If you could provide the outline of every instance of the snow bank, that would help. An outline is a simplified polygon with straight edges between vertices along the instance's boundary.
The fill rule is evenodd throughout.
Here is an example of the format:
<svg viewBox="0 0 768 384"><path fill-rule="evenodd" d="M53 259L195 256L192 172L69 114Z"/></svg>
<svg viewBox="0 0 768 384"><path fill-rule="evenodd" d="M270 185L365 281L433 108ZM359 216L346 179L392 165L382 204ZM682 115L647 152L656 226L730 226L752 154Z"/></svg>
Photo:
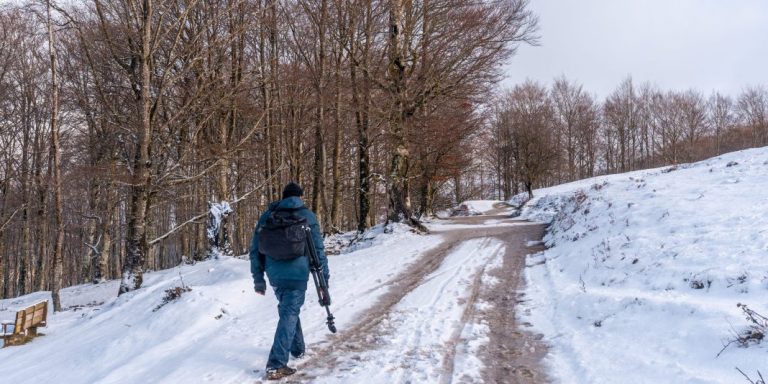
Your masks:
<svg viewBox="0 0 768 384"><path fill-rule="evenodd" d="M602 177L535 191L534 198L521 213L528 219L552 222L545 240L549 250L529 257L526 273L527 321L548 340L552 348L548 363L555 377L565 383L614 383L620 378L623 383L736 383L745 381L735 366L756 377L755 371L768 372L765 344L744 348L730 347L716 358L724 343L747 324L736 303L744 303L759 313L768 314L768 190L768 149L763 148L733 153L693 164Z"/></svg>
<svg viewBox="0 0 768 384"><path fill-rule="evenodd" d="M475 216L484 215L495 209L497 204L502 203L502 201L492 200L468 200L449 210L450 211L437 216Z"/></svg>
<svg viewBox="0 0 768 384"><path fill-rule="evenodd" d="M414 233L413 228L405 224L399 223L391 223L388 225L380 224L370 228L361 234L357 231L351 231L332 235L325 238L324 243L326 254L332 255L353 252L373 247L385 246L400 241L405 237Z"/></svg>

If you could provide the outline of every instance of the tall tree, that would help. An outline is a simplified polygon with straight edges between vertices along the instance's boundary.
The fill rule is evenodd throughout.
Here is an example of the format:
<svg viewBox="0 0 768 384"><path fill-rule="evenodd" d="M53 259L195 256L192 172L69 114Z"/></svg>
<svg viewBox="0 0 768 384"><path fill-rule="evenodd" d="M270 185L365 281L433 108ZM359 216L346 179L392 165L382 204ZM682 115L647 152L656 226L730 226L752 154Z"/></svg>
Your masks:
<svg viewBox="0 0 768 384"><path fill-rule="evenodd" d="M54 248L53 265L54 270L53 277L53 287L52 292L54 311L62 311L59 291L62 286L63 262L63 251L65 230L62 195L62 169L61 158L59 116L59 89L58 68L55 37L53 28L51 0L47 0L46 7L48 38L51 78L51 112L50 119L51 141L51 149L53 160L53 185L55 201L56 232L57 234Z"/></svg>
<svg viewBox="0 0 768 384"><path fill-rule="evenodd" d="M746 89L740 94L737 101L740 118L745 122L752 133L752 146L760 146L768 144L768 90L762 86L754 86Z"/></svg>
<svg viewBox="0 0 768 384"><path fill-rule="evenodd" d="M715 154L722 154L722 143L724 133L732 128L736 124L737 118L734 112L734 107L732 98L715 91L710 97L707 104L708 110L708 123L712 129L715 139Z"/></svg>
<svg viewBox="0 0 768 384"><path fill-rule="evenodd" d="M592 174L595 163L595 137L599 122L598 117L599 113L593 99L583 90L582 86L569 82L564 76L556 79L550 92L554 111L554 122L557 133L557 147L563 154L565 168L561 169L558 176L559 181L567 181L587 177Z"/></svg>
<svg viewBox="0 0 768 384"><path fill-rule="evenodd" d="M507 132L509 143L509 150L514 163L513 167L529 197L533 198L533 188L543 181L556 167L559 154L554 144L556 140L554 126L552 105L545 88L537 83L527 82L515 87L503 96L503 107L498 111L499 115L496 119L496 124L501 124L499 129Z"/></svg>
<svg viewBox="0 0 768 384"><path fill-rule="evenodd" d="M397 0L390 0L388 4L388 33L385 89L389 98L387 105L391 160L388 175L389 220L409 223L423 228L413 214L410 201L409 172L412 148L409 138L409 127L418 111L435 99L460 94L468 98L467 89L481 90L497 81L500 75L497 64L513 55L519 43L536 43L537 18L529 11L525 0L506 0L500 3L489 3L460 0L414 3ZM422 29L423 22L428 24Z"/></svg>
<svg viewBox="0 0 768 384"><path fill-rule="evenodd" d="M625 172L634 169L634 161L638 148L638 122L640 109L637 100L636 88L631 77L627 77L619 86L606 100L604 106L604 112L605 122L610 130L607 134L615 140L617 144L617 153L608 159L614 166L616 172Z"/></svg>

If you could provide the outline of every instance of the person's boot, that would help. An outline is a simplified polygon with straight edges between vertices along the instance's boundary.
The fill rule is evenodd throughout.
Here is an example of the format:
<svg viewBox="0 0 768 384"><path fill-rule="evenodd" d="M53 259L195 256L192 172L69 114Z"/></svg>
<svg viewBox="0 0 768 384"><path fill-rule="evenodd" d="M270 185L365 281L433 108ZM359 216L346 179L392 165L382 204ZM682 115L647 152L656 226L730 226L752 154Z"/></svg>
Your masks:
<svg viewBox="0 0 768 384"><path fill-rule="evenodd" d="M296 369L287 366L275 369L268 369L266 372L267 376L267 380L278 380L285 377L292 375L296 373Z"/></svg>

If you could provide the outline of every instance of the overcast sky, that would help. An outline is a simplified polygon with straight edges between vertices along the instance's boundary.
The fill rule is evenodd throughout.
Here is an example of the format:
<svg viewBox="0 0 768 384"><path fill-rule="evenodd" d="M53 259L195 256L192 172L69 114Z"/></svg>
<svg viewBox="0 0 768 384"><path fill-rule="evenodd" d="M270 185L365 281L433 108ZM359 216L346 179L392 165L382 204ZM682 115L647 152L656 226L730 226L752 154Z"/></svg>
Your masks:
<svg viewBox="0 0 768 384"><path fill-rule="evenodd" d="M650 81L663 89L679 89L696 88L707 94L716 89L735 96L746 86L758 84L768 85L768 0L530 0L531 9L540 17L541 46L522 46L506 68L508 78L502 84L508 87L521 82L528 78L550 85L554 77L563 75L582 84L587 91L604 98L629 74L638 82Z"/></svg>

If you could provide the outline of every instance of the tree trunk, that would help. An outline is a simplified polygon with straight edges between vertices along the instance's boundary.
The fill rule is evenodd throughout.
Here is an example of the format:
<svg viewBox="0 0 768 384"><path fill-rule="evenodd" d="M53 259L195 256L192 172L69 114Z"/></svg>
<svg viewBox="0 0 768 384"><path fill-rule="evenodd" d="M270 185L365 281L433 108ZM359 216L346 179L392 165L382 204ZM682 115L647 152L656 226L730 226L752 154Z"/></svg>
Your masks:
<svg viewBox="0 0 768 384"><path fill-rule="evenodd" d="M48 36L51 71L51 117L50 121L51 137L51 149L53 156L53 181L55 201L55 214L57 229L57 235L54 249L53 264L54 269L52 294L54 311L62 311L60 296L60 290L62 286L63 264L64 223L61 181L61 153L59 133L58 114L59 104L57 66L57 60L51 15L51 7L50 0L47 1Z"/></svg>
<svg viewBox="0 0 768 384"><path fill-rule="evenodd" d="M371 204L370 189L370 157L369 130L370 84L368 66L369 49L371 38L368 27L366 27L365 40L362 53L364 65L362 91L358 80L357 69L358 65L355 61L357 46L356 38L352 37L350 41L349 61L350 71L350 78L352 86L352 101L355 114L355 121L357 129L358 175L358 219L357 228L360 233L364 232L369 226L369 215ZM356 30L356 25L352 24L348 30L352 31Z"/></svg>
<svg viewBox="0 0 768 384"><path fill-rule="evenodd" d="M112 230L117 212L117 194L114 187L110 186L110 191L108 195L107 205L106 218L102 223L101 234L102 232L102 244L95 268L93 280L94 283L100 283L104 282L110 278L110 274L109 263L112 250Z"/></svg>
<svg viewBox="0 0 768 384"><path fill-rule="evenodd" d="M22 295L33 289L32 268L32 245L30 208L31 198L29 191L30 182L28 165L29 161L30 143L30 133L31 127L28 121L32 116L24 116L22 119L23 132L21 168L22 206L21 218L23 222L22 237L22 250L21 254L22 260L20 264L21 268L19 282L19 290ZM26 113L31 115L31 110Z"/></svg>
<svg viewBox="0 0 768 384"><path fill-rule="evenodd" d="M146 227L148 192L151 180L151 161L150 152L152 140L151 107L151 96L150 92L151 82L151 26L153 15L152 0L143 0L141 9L142 17L140 28L141 34L140 77L140 94L138 100L141 116L141 125L138 136L139 141L134 160L134 172L126 237L126 258L122 273L122 279L118 295L140 288L143 282L144 259L147 251Z"/></svg>
<svg viewBox="0 0 768 384"><path fill-rule="evenodd" d="M271 83L273 83L275 74L272 70L271 65L271 61L267 52L267 41L273 43L273 38L274 14L267 20L267 10L273 9L276 5L271 1L268 0L263 8L261 1L257 2L260 8L262 19L269 21L260 25L258 45L259 68L264 78L260 87L262 104L265 115L263 124L264 128L264 135L262 139L265 145L265 150L263 154L264 166L264 180L270 180L273 172L272 155L273 148L272 143L272 130L273 120ZM274 195L274 189L271 183L267 186L267 198L272 199Z"/></svg>
<svg viewBox="0 0 768 384"><path fill-rule="evenodd" d="M318 36L319 40L318 45L315 79L314 79L316 99L315 116L315 139L313 175L313 193L311 206L322 229L325 216L325 210L326 206L325 202L326 174L326 149L324 137L325 107L325 84L324 80L325 76L326 56L326 38L325 34L327 19L327 0L321 0L320 9L320 18L318 24Z"/></svg>
<svg viewBox="0 0 768 384"><path fill-rule="evenodd" d="M464 193L461 182L461 175L457 173L458 174L455 174L453 178L454 184L454 192L456 203L460 203L464 201L464 197L463 193Z"/></svg>
<svg viewBox="0 0 768 384"><path fill-rule="evenodd" d="M311 205L312 211L315 212L318 221L322 228L324 217L325 184L326 174L326 153L322 123L324 119L324 107L322 101L324 97L322 91L318 93L317 100L318 105L316 109L315 139L313 175L312 188L313 195Z"/></svg>
<svg viewBox="0 0 768 384"><path fill-rule="evenodd" d="M117 186L114 182L108 181L105 186L107 189L103 205L105 218L100 224L101 226L100 230L102 238L100 252L96 255L97 259L94 268L93 279L93 283L103 283L111 277L110 268L110 259L112 251L113 239L113 229L119 213L118 208L118 198L119 198ZM116 171L117 165L117 158L112 154L110 160L110 165L113 175Z"/></svg>
<svg viewBox="0 0 768 384"><path fill-rule="evenodd" d="M353 100L358 138L357 142L358 158L358 181L359 185L358 198L359 205L358 228L359 233L365 231L368 227L368 217L371 205L370 196L370 168L369 145L368 133L369 121L368 107L369 99L368 94L364 89L363 104L360 105L356 71L355 65L351 65L351 78L353 86Z"/></svg>
<svg viewBox="0 0 768 384"><path fill-rule="evenodd" d="M393 150L389 173L389 203L388 222L410 222L414 221L411 210L408 176L410 156L407 146L405 125L403 100L405 96L405 67L402 56L402 23L404 7L403 0L389 0L389 23L388 70L390 98L390 103L388 120L390 133L393 139Z"/></svg>
<svg viewBox="0 0 768 384"><path fill-rule="evenodd" d="M419 212L421 216L425 216L427 217L434 216L434 202L435 190L432 183L429 181L428 177L425 177L420 189L421 197L421 206Z"/></svg>
<svg viewBox="0 0 768 384"><path fill-rule="evenodd" d="M197 230L194 236L194 243L193 260L197 261L201 261L205 259L207 246L206 227L203 225L196 225ZM199 184L195 184L194 194L196 202L195 207L203 206L206 203L205 198L206 193L204 187Z"/></svg>
<svg viewBox="0 0 768 384"><path fill-rule="evenodd" d="M87 222L86 229L86 248L83 253L84 257L82 268L82 275L85 280L92 280L96 263L99 257L99 252L98 248L102 238L98 233L104 220L99 217L97 211L101 206L102 197L99 191L99 186L97 180L92 179L89 184L89 197L88 204L90 217L86 217Z"/></svg>
<svg viewBox="0 0 768 384"><path fill-rule="evenodd" d="M226 154L229 146L229 130L231 122L230 119L222 120L219 125L220 129L220 147L224 153L219 159L219 171L217 179L217 193L219 197L219 201L213 203L218 203L224 201L229 201L229 195L228 191L229 179L228 175L230 166L230 163ZM232 256L229 229L229 214L222 215L217 236L217 242L218 253L227 256ZM236 114L235 107L231 106L229 114Z"/></svg>
<svg viewBox="0 0 768 384"><path fill-rule="evenodd" d="M280 2L275 0L269 0L270 22L270 27L269 44L270 54L269 58L270 72L270 108L272 132L272 136L270 144L271 162L273 169L273 173L277 173L278 164L281 164L280 158L284 156L283 151L277 150L280 144L279 137L283 132L282 126L280 80L281 82L280 55L278 14L279 10ZM281 198L282 184L287 181L274 176L270 183L272 187L271 191L271 200L276 200Z"/></svg>
<svg viewBox="0 0 768 384"><path fill-rule="evenodd" d="M340 218L339 220L341 201L341 174L340 170L341 156L341 145L344 132L341 116L342 100L340 70L341 72L341 53L339 52L337 57L335 70L336 96L334 112L334 119L335 133L332 163L332 178L333 182L332 195L332 200L329 226L333 231L340 232Z"/></svg>
<svg viewBox="0 0 768 384"><path fill-rule="evenodd" d="M48 190L42 172L42 144L38 148L40 158L36 167L36 179L39 201L37 213L37 221L40 226L40 231L38 248L39 257L37 260L36 284L37 290L47 290L49 285L50 277L48 272L49 244L49 207ZM48 177L50 177L51 170L49 158Z"/></svg>
<svg viewBox="0 0 768 384"><path fill-rule="evenodd" d="M9 296L8 281L9 283L8 275L9 269L7 257L7 253L4 252L5 248L5 228L0 227L0 298L8 298ZM2 193L0 197L2 198L2 204L0 207L0 218L5 219L6 210L8 207L8 193ZM6 172L3 182L2 189L4 191L8 191L11 178L11 172ZM6 166L8 170L10 167L10 163L13 157L9 157Z"/></svg>

